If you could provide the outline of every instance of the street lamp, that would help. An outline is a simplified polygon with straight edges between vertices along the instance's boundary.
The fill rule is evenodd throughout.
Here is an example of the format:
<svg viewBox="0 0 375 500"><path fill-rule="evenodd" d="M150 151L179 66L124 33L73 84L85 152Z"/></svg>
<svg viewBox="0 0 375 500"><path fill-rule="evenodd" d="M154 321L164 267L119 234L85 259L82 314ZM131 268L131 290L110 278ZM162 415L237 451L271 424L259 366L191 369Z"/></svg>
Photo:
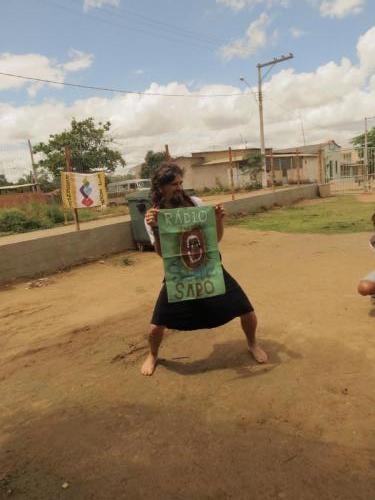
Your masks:
<svg viewBox="0 0 375 500"><path fill-rule="evenodd" d="M251 91L256 102L258 103L258 102L256 94L253 89L249 83L245 78L246 77L241 76L240 79L240 81L244 82L245 84L250 90Z"/></svg>

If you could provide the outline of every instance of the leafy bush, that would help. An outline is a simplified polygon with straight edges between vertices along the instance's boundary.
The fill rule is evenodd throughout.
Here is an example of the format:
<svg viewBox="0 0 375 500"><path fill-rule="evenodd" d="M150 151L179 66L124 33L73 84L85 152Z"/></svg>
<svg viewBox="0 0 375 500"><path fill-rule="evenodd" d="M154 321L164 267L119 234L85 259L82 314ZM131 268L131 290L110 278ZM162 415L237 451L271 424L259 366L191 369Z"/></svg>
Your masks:
<svg viewBox="0 0 375 500"><path fill-rule="evenodd" d="M53 204L48 206L47 207L46 212L46 216L55 224L63 223L64 221L64 215L63 211L59 205Z"/></svg>
<svg viewBox="0 0 375 500"><path fill-rule="evenodd" d="M0 232L15 232L17 233L31 230L36 229L43 227L43 221L37 219L29 216L20 210L18 209L10 209L0 212Z"/></svg>
<svg viewBox="0 0 375 500"><path fill-rule="evenodd" d="M4 209L0 211L0 232L7 233L18 233L25 232L37 229L47 229L52 227L59 223L64 222L64 215L62 209L57 205L48 205L33 203L28 205L23 206L22 209L14 208Z"/></svg>
<svg viewBox="0 0 375 500"><path fill-rule="evenodd" d="M47 229L64 223L65 221L63 208L56 203L51 204L35 203L31 203L18 208L0 209L0 233L4 234L25 232L37 229ZM114 209L108 208L99 212L93 209L79 209L79 220L83 222L92 220L109 215L123 215L129 212L122 207L121 208L115 207ZM71 210L66 210L65 215L68 222L73 221L73 214Z"/></svg>
<svg viewBox="0 0 375 500"><path fill-rule="evenodd" d="M257 182L254 182L250 183L246 183L243 188L244 188L245 191L251 191L255 190L262 189L262 184Z"/></svg>

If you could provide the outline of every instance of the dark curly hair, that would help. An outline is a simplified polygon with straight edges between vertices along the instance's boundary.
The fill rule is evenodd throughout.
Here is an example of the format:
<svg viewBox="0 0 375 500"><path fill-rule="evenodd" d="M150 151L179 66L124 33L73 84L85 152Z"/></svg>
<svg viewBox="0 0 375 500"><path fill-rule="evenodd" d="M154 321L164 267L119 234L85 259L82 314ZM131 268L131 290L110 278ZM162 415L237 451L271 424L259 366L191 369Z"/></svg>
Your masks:
<svg viewBox="0 0 375 500"><path fill-rule="evenodd" d="M154 173L151 180L151 196L152 202L154 207L158 207L163 208L163 196L161 191L161 187L169 184L174 181L177 175L183 177L184 172L178 165L171 163L163 163ZM183 190L182 194L186 201L191 204L190 198Z"/></svg>

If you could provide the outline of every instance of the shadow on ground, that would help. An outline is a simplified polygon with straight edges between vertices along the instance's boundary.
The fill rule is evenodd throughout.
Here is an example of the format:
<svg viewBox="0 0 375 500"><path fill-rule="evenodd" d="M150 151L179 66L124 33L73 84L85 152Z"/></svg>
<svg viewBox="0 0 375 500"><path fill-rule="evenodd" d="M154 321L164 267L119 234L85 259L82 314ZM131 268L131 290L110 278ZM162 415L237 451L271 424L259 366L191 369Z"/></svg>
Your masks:
<svg viewBox="0 0 375 500"><path fill-rule="evenodd" d="M214 344L212 353L208 357L192 361L183 361L160 358L159 365L169 370L182 375L195 375L206 372L218 370L233 369L242 377L257 376L265 374L273 370L283 362L281 355L284 354L287 359L297 359L302 358L300 354L288 349L282 344L272 340L266 340L262 341L262 345L268 354L269 360L267 364L261 365L257 364L246 349L246 342L243 340L236 340L218 344ZM183 356L179 359L189 359Z"/></svg>

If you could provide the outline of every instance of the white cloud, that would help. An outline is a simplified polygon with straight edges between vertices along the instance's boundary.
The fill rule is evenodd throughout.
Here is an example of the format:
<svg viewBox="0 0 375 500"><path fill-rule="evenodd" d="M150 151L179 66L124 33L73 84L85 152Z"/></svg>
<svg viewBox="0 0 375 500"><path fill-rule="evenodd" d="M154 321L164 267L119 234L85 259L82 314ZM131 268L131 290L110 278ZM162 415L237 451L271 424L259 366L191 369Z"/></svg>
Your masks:
<svg viewBox="0 0 375 500"><path fill-rule="evenodd" d="M361 66L364 70L368 74L375 69L375 56L374 58L375 50L375 26L370 29L363 35L359 39L357 46L357 51Z"/></svg>
<svg viewBox="0 0 375 500"><path fill-rule="evenodd" d="M68 72L73 72L82 70L87 68L91 66L93 61L93 55L91 54L85 53L79 50L71 49L69 53L70 59L67 63L63 64L63 68Z"/></svg>
<svg viewBox="0 0 375 500"><path fill-rule="evenodd" d="M348 15L353 14L357 14L362 11L366 0L323 0L320 5L320 13L325 17L333 17L342 18Z"/></svg>
<svg viewBox="0 0 375 500"><path fill-rule="evenodd" d="M293 27L289 30L293 38L299 38L305 35L306 33L305 31L301 29L296 27Z"/></svg>
<svg viewBox="0 0 375 500"><path fill-rule="evenodd" d="M144 70L142 69L137 69L133 71L133 74L139 76L139 75L143 75L144 74Z"/></svg>
<svg viewBox="0 0 375 500"><path fill-rule="evenodd" d="M96 8L100 8L105 5L115 6L115 7L119 6L120 2L120 0L84 0L84 2L83 6L85 11L88 11L89 9Z"/></svg>
<svg viewBox="0 0 375 500"><path fill-rule="evenodd" d="M113 133L129 166L142 161L148 149L160 151L168 144L172 155L189 154L193 151L208 150L215 146L223 148L241 146L245 140L248 145L259 146L259 129L257 105L249 90L245 89L243 94L230 97L194 98L173 98L132 94L96 97L78 100L68 105L60 101L46 101L40 104L20 106L0 102L0 135L2 144L20 142L30 138L33 143L48 140L48 136L68 128L72 117L82 119L92 116L99 121L111 120ZM364 116L375 115L375 61L368 56L374 52L375 40L375 26L360 37L357 44L358 63L344 57L341 61L328 61L311 72L297 72L286 65L278 72L264 85L264 109L266 145L276 147L296 146L302 144L300 112L303 120L307 144L332 139L343 145L348 145L350 138L362 132ZM165 86L154 82L145 92L177 94L241 94L240 88L218 84L202 87L198 90L191 91L187 85L176 82L171 82Z"/></svg>
<svg viewBox="0 0 375 500"><path fill-rule="evenodd" d="M266 31L266 28L269 23L269 16L263 12L259 17L259 18L252 22L249 26L244 37L234 41L220 49L220 53L225 60L229 60L236 57L245 58L254 53L260 48L264 47L267 43L268 39Z"/></svg>
<svg viewBox="0 0 375 500"><path fill-rule="evenodd" d="M28 54L18 55L7 53L2 53L0 56L0 65L2 72L29 76L36 75L40 78L62 81L63 77L62 69L53 64L47 57L37 54ZM23 80L5 76L0 76L0 90L6 90L14 88L19 88L30 85L30 82Z"/></svg>
<svg viewBox="0 0 375 500"><path fill-rule="evenodd" d="M69 53L70 59L67 63L59 64L54 60L39 54L22 54L0 53L0 65L2 72L31 77L35 76L42 79L63 82L67 73L80 70L85 69L91 65L93 60L93 56L73 49ZM30 96L34 97L38 91L45 85L51 85L56 87L56 85L39 82L31 82L27 80L4 76L0 75L0 90L21 89L19 88L26 87Z"/></svg>
<svg viewBox="0 0 375 500"><path fill-rule="evenodd" d="M289 0L216 0L217 3L225 5L230 8L236 11L242 10L247 7L251 8L257 5L262 5L263 8L270 8L279 5L283 7L289 7Z"/></svg>

